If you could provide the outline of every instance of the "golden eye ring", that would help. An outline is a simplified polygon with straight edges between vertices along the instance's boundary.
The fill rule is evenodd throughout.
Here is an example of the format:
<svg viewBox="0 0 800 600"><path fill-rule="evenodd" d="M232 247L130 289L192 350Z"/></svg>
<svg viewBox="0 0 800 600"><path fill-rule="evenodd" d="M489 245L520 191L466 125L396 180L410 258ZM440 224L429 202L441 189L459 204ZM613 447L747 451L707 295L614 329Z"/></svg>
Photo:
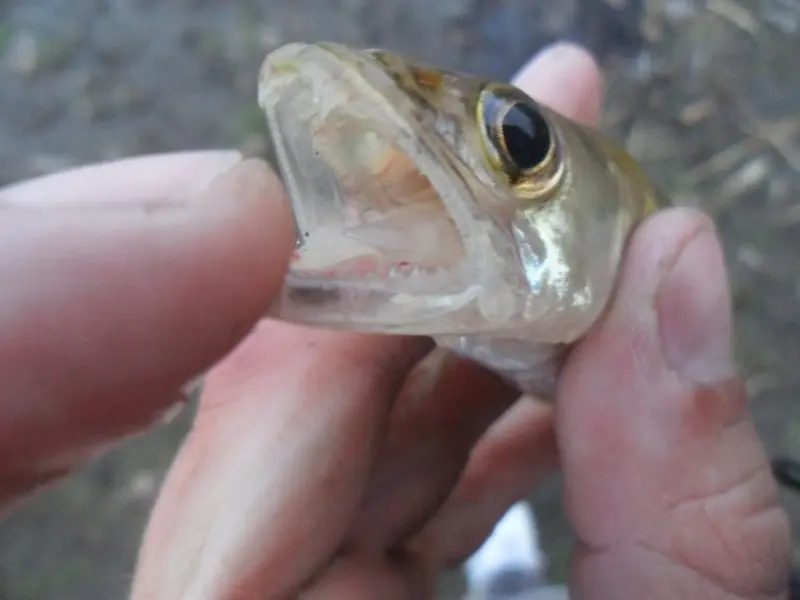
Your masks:
<svg viewBox="0 0 800 600"><path fill-rule="evenodd" d="M481 91L478 99L476 116L481 129L485 152L493 169L506 175L511 185L524 188L532 196L536 190L552 189L558 181L561 171L557 158L557 140L548 121L534 101L517 88L509 85L489 84Z"/></svg>

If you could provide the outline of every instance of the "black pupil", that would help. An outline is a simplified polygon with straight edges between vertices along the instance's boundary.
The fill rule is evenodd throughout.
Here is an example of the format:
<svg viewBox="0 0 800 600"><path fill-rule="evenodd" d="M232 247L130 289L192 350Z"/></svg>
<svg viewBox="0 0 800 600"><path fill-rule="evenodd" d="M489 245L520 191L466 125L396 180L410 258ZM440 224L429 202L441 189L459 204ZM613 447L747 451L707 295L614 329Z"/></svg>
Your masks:
<svg viewBox="0 0 800 600"><path fill-rule="evenodd" d="M500 125L505 146L508 157L518 169L524 171L535 168L543 162L547 156L550 149L551 140L548 126L541 114L532 106L522 103L515 103L505 114Z"/></svg>

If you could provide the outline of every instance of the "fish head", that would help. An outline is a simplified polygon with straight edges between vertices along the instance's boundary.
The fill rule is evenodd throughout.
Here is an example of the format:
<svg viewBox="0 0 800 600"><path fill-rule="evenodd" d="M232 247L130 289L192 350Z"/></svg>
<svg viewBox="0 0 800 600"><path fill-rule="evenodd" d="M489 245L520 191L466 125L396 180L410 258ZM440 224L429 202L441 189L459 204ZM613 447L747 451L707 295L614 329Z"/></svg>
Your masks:
<svg viewBox="0 0 800 600"><path fill-rule="evenodd" d="M631 158L605 138L540 104L513 85L423 65L382 50L359 50L332 43L308 44L292 43L271 52L264 61L259 80L259 103L266 115L271 143L294 213L297 243L284 288L272 314L286 320L333 328L426 335L519 334L547 343L568 343L584 333L602 310L611 294L627 237L637 221L655 206L655 193Z"/></svg>

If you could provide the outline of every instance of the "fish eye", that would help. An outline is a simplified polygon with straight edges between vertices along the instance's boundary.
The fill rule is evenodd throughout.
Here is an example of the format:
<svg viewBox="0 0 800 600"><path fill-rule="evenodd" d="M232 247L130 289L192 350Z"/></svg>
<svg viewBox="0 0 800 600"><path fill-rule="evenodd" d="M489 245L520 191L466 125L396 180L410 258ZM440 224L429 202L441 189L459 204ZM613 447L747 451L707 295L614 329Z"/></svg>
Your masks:
<svg viewBox="0 0 800 600"><path fill-rule="evenodd" d="M518 169L523 172L532 170L539 166L548 156L551 142L550 138L549 127L539 112L529 104L516 102L507 106L493 125L497 141L509 161Z"/></svg>
<svg viewBox="0 0 800 600"><path fill-rule="evenodd" d="M489 154L490 162L494 168L504 172L512 185L532 177L541 172L546 171L553 161L555 150L554 138L547 120L536 104L521 91L512 86L488 85L481 93L478 102L478 122L483 134L485 148Z"/></svg>

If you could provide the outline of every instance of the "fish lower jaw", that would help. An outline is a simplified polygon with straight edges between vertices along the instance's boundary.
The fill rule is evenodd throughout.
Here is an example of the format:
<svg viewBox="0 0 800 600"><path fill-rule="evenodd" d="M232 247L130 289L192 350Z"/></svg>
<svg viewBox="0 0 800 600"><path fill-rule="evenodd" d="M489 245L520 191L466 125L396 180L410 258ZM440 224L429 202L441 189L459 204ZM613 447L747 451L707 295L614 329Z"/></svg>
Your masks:
<svg viewBox="0 0 800 600"><path fill-rule="evenodd" d="M391 262L380 260L366 260L361 259L314 269L290 270L290 276L308 286L313 286L316 282L325 287L334 286L343 289L360 289L364 287L389 294L404 293L424 295L451 294L464 287L468 270L465 265L447 266L424 264L413 264L407 261Z"/></svg>
<svg viewBox="0 0 800 600"><path fill-rule="evenodd" d="M515 384L524 393L533 395L542 400L552 400L555 396L558 378L564 358L569 347L565 344L540 343L533 340L509 337L505 337L499 333L434 336L434 341L439 345L449 349L458 355L476 362L499 374Z"/></svg>

